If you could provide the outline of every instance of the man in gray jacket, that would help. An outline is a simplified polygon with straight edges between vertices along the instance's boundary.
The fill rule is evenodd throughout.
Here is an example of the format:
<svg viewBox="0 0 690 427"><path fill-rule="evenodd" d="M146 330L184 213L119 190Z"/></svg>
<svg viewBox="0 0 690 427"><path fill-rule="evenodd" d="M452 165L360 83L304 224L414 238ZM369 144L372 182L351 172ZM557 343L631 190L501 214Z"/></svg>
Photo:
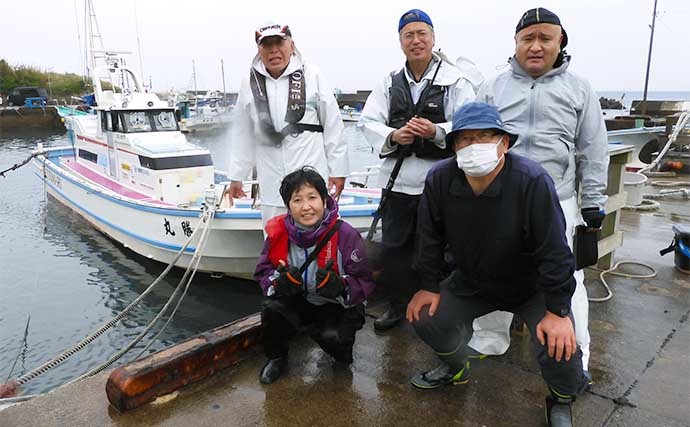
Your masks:
<svg viewBox="0 0 690 427"><path fill-rule="evenodd" d="M517 24L515 38L515 55L509 60L510 69L485 83L479 90L477 100L496 105L508 131L521 136L511 151L536 161L542 165L554 180L560 203L566 219L566 237L572 249L574 227L584 220L588 228L595 229L601 228L607 197L605 193L607 184L608 154L606 129L597 96L587 81L568 70L570 58L564 50L569 39L557 16L543 7L526 11ZM469 346L485 354L503 353L507 348L509 343L508 328L513 315L503 312L497 312L475 322L475 334ZM583 353L583 370L588 370L589 353L588 302L582 269L574 274L577 284L572 300L572 312L574 317L577 342ZM485 351L486 347L499 350ZM578 191L580 198L578 210Z"/></svg>

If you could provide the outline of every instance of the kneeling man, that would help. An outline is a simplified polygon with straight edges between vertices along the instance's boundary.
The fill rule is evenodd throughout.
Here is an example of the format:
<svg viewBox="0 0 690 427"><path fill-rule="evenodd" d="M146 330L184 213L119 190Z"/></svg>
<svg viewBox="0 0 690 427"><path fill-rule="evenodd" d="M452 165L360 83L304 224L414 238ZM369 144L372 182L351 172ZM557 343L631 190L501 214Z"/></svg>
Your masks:
<svg viewBox="0 0 690 427"><path fill-rule="evenodd" d="M528 325L541 371L551 393L547 398L547 421L549 425L566 426L572 423L571 404L587 384L581 361L582 354L576 343L570 307L571 297L575 288L573 255L567 244L564 232L565 222L552 179L538 163L507 151L518 137L507 132L495 107L476 102L463 105L454 114L452 132L447 135L445 142L456 150L456 157L440 162L429 172L419 206L415 266L423 278L421 290L415 294L408 306L406 315L418 334L438 355L442 365L412 378L411 383L418 389L433 389L447 384L468 382L469 377L468 342L472 335L474 319L497 309L517 313ZM457 267L450 276L442 280L445 246L450 249Z"/></svg>

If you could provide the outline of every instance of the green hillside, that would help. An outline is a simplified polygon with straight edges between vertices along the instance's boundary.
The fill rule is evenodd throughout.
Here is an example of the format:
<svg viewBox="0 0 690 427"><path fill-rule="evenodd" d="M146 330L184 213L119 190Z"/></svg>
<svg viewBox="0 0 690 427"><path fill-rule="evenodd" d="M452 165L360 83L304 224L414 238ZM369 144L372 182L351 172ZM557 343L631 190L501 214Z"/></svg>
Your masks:
<svg viewBox="0 0 690 427"><path fill-rule="evenodd" d="M6 94L11 92L15 87L26 86L34 86L45 87L53 97L60 97L79 96L90 90L91 84L85 82L82 76L71 73L59 73L43 71L38 68L23 65L15 66L10 65L6 60L0 58L0 93Z"/></svg>

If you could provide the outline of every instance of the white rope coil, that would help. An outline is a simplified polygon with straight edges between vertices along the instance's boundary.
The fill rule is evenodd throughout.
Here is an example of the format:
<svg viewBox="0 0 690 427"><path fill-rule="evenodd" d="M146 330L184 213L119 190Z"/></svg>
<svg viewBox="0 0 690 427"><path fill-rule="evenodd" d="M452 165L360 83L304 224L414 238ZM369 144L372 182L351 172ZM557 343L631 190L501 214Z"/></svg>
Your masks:
<svg viewBox="0 0 690 427"><path fill-rule="evenodd" d="M607 294L603 297L588 297L588 300L592 302L604 302L609 300L613 297L613 293L604 277L607 274L621 277L641 279L646 279L655 277L657 273L655 269L649 265L634 261L624 261L626 260L617 262L612 268L600 272L599 277L601 285L603 286ZM635 274L616 272L619 266L626 265L634 265L641 266L652 271L648 274Z"/></svg>

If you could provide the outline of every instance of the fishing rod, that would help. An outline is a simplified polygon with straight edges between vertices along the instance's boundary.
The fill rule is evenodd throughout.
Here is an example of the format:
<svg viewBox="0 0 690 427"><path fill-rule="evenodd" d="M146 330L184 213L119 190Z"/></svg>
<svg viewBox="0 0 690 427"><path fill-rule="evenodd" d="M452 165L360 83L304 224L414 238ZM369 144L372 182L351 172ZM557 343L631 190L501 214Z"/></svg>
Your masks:
<svg viewBox="0 0 690 427"><path fill-rule="evenodd" d="M396 180L404 160L411 149L410 145L403 147L397 159L387 183L382 192L381 198L377 209L374 214L374 218L367 234L366 241L370 241L372 240L379 222L382 216L383 210L388 200L389 193L391 192ZM443 59L439 57L439 63L436 68L433 77L423 92L415 108L415 116L419 116L420 108L424 103L432 85L435 81L437 75L443 60Z"/></svg>

